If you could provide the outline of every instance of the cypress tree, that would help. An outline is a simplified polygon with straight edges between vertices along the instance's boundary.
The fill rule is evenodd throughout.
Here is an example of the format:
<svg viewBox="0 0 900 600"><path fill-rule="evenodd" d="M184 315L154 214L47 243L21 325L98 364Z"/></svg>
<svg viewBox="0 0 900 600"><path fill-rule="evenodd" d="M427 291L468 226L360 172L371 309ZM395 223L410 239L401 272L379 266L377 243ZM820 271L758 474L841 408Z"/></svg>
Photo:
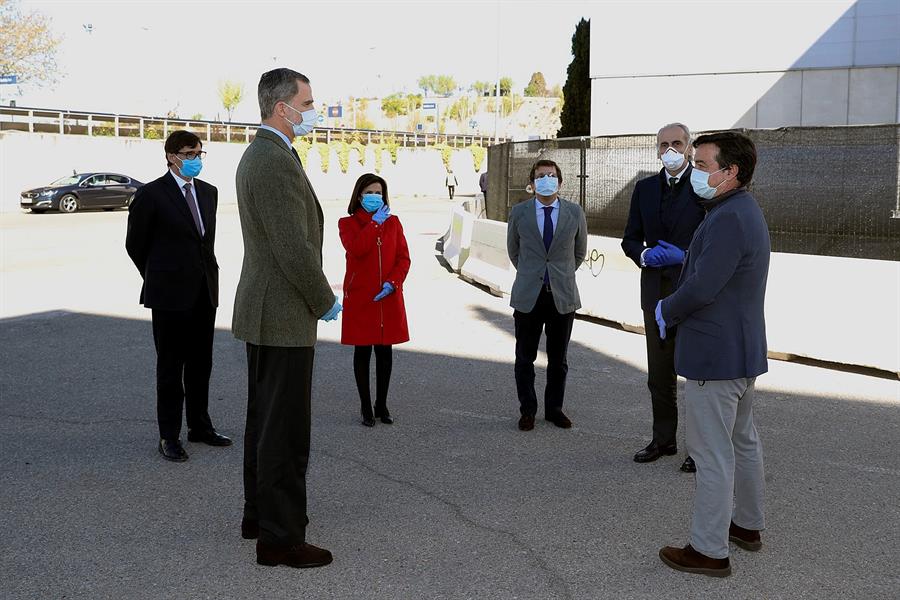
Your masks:
<svg viewBox="0 0 900 600"><path fill-rule="evenodd" d="M567 79L563 88L564 103L561 115L561 127L557 133L558 137L590 136L591 82L589 68L590 40L590 28L589 21L582 18L578 24L572 37L572 50L573 58L567 70Z"/></svg>

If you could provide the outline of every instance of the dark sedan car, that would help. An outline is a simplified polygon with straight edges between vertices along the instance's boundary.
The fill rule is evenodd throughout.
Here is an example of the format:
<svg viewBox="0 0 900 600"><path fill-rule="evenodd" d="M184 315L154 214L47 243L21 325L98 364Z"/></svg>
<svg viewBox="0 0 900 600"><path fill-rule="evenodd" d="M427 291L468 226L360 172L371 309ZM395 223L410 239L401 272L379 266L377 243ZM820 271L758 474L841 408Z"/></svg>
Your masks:
<svg viewBox="0 0 900 600"><path fill-rule="evenodd" d="M137 190L143 183L124 175L113 173L92 173L74 174L57 180L47 186L21 192L20 207L37 213L53 210L69 213L84 209L101 208L105 210L128 207Z"/></svg>

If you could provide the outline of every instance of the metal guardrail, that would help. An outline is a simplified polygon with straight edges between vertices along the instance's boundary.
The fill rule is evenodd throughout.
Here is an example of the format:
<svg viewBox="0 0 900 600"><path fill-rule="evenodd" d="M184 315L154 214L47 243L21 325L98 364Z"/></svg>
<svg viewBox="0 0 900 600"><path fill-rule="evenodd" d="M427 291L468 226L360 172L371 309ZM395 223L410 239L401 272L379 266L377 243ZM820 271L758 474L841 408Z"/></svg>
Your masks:
<svg viewBox="0 0 900 600"><path fill-rule="evenodd" d="M188 129L197 133L208 142L223 142L248 143L253 139L259 123L227 122L132 115L31 107L20 107L0 106L0 131L19 131L33 133L52 133L66 135L106 136L144 139L165 139L171 131L178 129ZM340 128L315 128L310 135L311 141L322 143L357 140L365 144L376 143L393 140L402 147L430 146L443 143L455 147L463 147L474 144L486 147L492 144L491 136L452 134L443 134Z"/></svg>

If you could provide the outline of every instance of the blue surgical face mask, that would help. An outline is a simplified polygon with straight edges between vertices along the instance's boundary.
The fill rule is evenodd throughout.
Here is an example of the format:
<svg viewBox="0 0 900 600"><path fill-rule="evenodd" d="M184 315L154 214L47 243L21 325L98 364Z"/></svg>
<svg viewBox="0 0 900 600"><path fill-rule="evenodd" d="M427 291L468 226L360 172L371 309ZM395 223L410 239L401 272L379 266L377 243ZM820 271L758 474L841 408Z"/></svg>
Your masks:
<svg viewBox="0 0 900 600"><path fill-rule="evenodd" d="M384 203L381 194L371 193L367 193L362 195L361 205L369 213L373 213L382 207Z"/></svg>
<svg viewBox="0 0 900 600"><path fill-rule="evenodd" d="M707 173L694 168L691 172L690 182L695 193L702 198L707 199L711 199L715 197L718 187L721 186L724 181L715 187L711 187L708 182L711 175L719 172L725 169L720 169L712 173Z"/></svg>
<svg viewBox="0 0 900 600"><path fill-rule="evenodd" d="M285 118L292 126L293 132L295 137L300 137L304 136L312 131L316 123L318 115L314 108L304 111L299 111L285 102L285 106L298 113L301 117L301 123L295 123L285 117Z"/></svg>
<svg viewBox="0 0 900 600"><path fill-rule="evenodd" d="M181 173L184 177L191 178L198 176L202 169L202 160L197 156L196 158L185 160L180 159L181 163L180 169Z"/></svg>
<svg viewBox="0 0 900 600"><path fill-rule="evenodd" d="M559 186L557 177L553 175L548 174L534 180L534 187L536 194L546 197L551 196L557 192Z"/></svg>

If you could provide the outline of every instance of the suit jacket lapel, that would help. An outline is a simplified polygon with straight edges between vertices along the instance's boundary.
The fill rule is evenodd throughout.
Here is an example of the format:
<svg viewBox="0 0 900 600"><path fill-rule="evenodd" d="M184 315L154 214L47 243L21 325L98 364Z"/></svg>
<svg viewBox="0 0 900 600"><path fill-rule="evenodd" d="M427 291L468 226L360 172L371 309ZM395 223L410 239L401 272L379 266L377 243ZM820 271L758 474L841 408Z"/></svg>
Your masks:
<svg viewBox="0 0 900 600"><path fill-rule="evenodd" d="M295 155L293 151L285 145L284 140L272 132L265 129L259 129L257 132L257 137L262 137L271 141L283 151L291 155L292 160L297 164L302 178L305 182L313 197L316 206L320 227L320 234L324 233L324 215L320 204L314 189L309 180L301 163Z"/></svg>
<svg viewBox="0 0 900 600"><path fill-rule="evenodd" d="M208 235L211 227L211 202L204 191L200 191L200 186L195 178L195 184L194 189L196 196L205 233L204 238Z"/></svg>
<svg viewBox="0 0 900 600"><path fill-rule="evenodd" d="M164 184L170 199L182 214L193 232L199 237L199 232L198 232L189 208L184 194L169 171L164 177ZM196 198L196 185L193 185L194 191Z"/></svg>
<svg viewBox="0 0 900 600"><path fill-rule="evenodd" d="M683 198L678 205L671 208L677 212L674 215L672 221L672 231L674 232L677 228L679 222L683 216L688 205L693 200L689 190L686 191L689 193L683 194ZM681 178L683 185L690 186L690 174L693 167L689 165L687 169L684 173Z"/></svg>
<svg viewBox="0 0 900 600"><path fill-rule="evenodd" d="M527 216L526 223L529 223L527 229L532 232L532 236L537 243L539 243L541 248L543 248L543 241L542 232L538 224L536 208L537 201L535 197L526 201L527 209Z"/></svg>

